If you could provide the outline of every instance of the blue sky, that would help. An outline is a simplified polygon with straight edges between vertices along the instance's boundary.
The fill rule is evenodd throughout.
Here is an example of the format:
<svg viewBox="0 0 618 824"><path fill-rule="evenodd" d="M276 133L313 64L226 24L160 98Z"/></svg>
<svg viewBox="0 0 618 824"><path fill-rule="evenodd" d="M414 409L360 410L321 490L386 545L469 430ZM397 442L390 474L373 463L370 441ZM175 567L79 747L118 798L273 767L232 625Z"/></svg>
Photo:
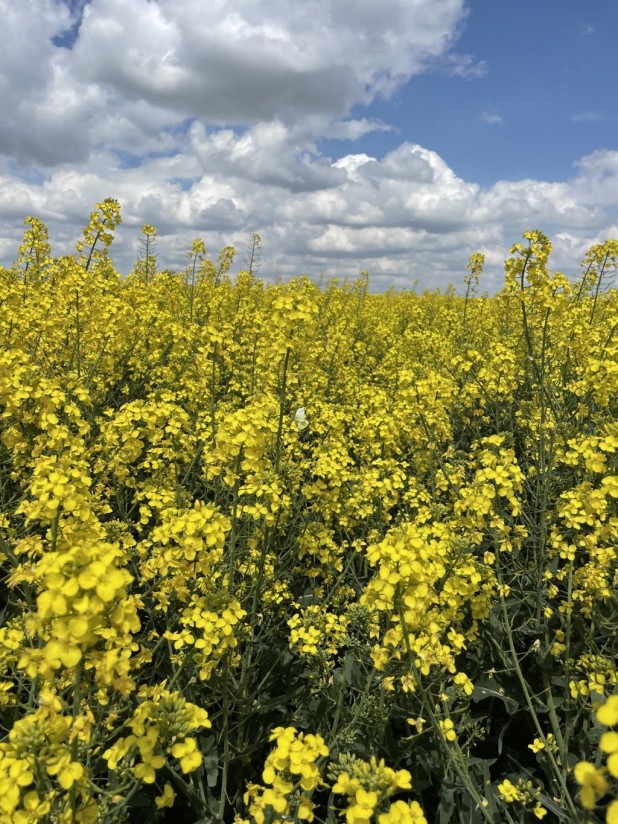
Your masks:
<svg viewBox="0 0 618 824"><path fill-rule="evenodd" d="M416 280L430 288L461 280L469 254L479 249L488 256L484 285L491 291L500 287L504 256L525 230L538 227L552 233L555 267L572 274L590 244L618 235L618 112L616 107L618 3L609 0L335 0L290 3L283 0L235 0L206 4L201 0L31 0L0 0L6 42L0 57L0 262L12 261L27 214L47 220L57 253L70 252L94 204L108 196L120 199L124 217L113 252L120 271L131 269L141 224L148 222L159 228L159 260L164 267L181 268L194 237L203 237L214 255L222 245L237 245L240 267L248 237L255 231L263 235L262 275L266 278L298 274L354 276L366 268L374 288L405 287Z"/></svg>
<svg viewBox="0 0 618 824"><path fill-rule="evenodd" d="M600 148L618 148L618 61L616 43L618 32L618 4L613 0L595 0L583 4L580 0L471 0L456 50L488 64L482 76L465 80L447 73L438 60L434 70L413 77L389 99L379 98L367 108L358 107L353 113L357 116L372 116L391 125L396 131L369 135L357 142L323 141L323 151L337 155L343 151L363 151L379 157L406 138L437 151L458 175L488 185L500 179L534 178L564 181L573 175L573 161Z"/></svg>

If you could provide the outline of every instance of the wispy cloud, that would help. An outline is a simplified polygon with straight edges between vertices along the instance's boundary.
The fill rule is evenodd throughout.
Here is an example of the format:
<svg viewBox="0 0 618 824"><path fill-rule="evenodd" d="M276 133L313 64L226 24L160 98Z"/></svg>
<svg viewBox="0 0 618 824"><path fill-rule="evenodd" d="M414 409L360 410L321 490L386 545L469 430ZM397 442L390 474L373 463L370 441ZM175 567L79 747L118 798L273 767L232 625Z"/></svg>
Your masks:
<svg viewBox="0 0 618 824"><path fill-rule="evenodd" d="M603 115L597 112L591 111L584 111L582 112L574 113L570 118L572 122L579 123L596 122L600 122L604 119Z"/></svg>
<svg viewBox="0 0 618 824"><path fill-rule="evenodd" d="M584 24L581 28L581 34L585 36L585 35L589 35L593 34L595 30L594 26L588 24Z"/></svg>
<svg viewBox="0 0 618 824"><path fill-rule="evenodd" d="M484 77L488 74L489 68L488 63L484 60L477 60L474 55L463 53L450 53L444 59L443 64L448 74L468 80L479 79Z"/></svg>
<svg viewBox="0 0 618 824"><path fill-rule="evenodd" d="M501 116L493 112L488 112L486 111L482 113L481 118L485 123L492 125L496 125L501 124L504 122Z"/></svg>

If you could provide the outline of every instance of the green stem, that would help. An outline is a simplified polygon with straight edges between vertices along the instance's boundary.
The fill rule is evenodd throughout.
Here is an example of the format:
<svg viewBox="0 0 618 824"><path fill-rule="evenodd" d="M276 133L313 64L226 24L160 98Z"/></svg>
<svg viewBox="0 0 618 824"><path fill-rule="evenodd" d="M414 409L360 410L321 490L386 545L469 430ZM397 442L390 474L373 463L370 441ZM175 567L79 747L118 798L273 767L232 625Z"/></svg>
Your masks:
<svg viewBox="0 0 618 824"><path fill-rule="evenodd" d="M411 648L404 614L402 601L400 593L396 593L396 599L401 629L411 667L421 699L423 707L423 711L427 716L436 734L447 760L470 796L475 803L483 818L490 824L496 824L488 808L488 800L480 795L474 785L465 767L465 758L457 740L449 744L443 737L431 700L423 686L421 674L416 664L416 658Z"/></svg>
<svg viewBox="0 0 618 824"><path fill-rule="evenodd" d="M242 708L236 747L238 753L244 748L246 721L249 715L248 702L253 697L247 693L252 661L252 649L250 645L243 656L238 691L239 703ZM247 622L247 626L252 628L256 626L256 619L264 574L268 545L269 528L265 525L258 567L257 578L254 585L251 606Z"/></svg>
<svg viewBox="0 0 618 824"><path fill-rule="evenodd" d="M275 455L274 466L276 471L278 471L280 462L282 442L283 418L284 420L287 381L287 372L291 350L288 345L284 358L282 379L280 391L280 403Z"/></svg>
<svg viewBox="0 0 618 824"><path fill-rule="evenodd" d="M222 732L224 752L223 754L222 777L218 816L220 821L224 821L224 816L227 798L227 788L230 760L229 731L229 697L228 690L229 660L226 655L224 667L223 682L223 727Z"/></svg>
<svg viewBox="0 0 618 824"><path fill-rule="evenodd" d="M237 458L235 471L237 476L234 484L232 506L231 528L229 540L228 579L228 591L231 592L234 588L234 583L238 522L238 513L239 497L240 477L239 475L242 452L242 448Z"/></svg>
<svg viewBox="0 0 618 824"><path fill-rule="evenodd" d="M74 728L77 717L80 713L81 693L82 680L84 671L84 660L83 654L75 669L72 686L73 690L72 719ZM77 804L76 782L70 787L70 795L71 821L75 823L76 819ZM78 737L75 733L71 745L71 761L76 763L78 756Z"/></svg>
<svg viewBox="0 0 618 824"><path fill-rule="evenodd" d="M578 820L578 814L567 787L563 770L558 764L538 718L527 683L522 671L514 644L512 630L509 622L505 599L502 588L503 584L499 562L496 567L498 581L500 585L500 603L503 623L507 638L511 661L522 690L529 713L538 735L544 745L548 760L551 765L554 778L562 790L564 802L574 822Z"/></svg>
<svg viewBox="0 0 618 824"><path fill-rule="evenodd" d="M86 263L85 270L88 271L91 263L93 254L97 243L100 237L102 231L103 230L99 229L90 248L88 258Z"/></svg>
<svg viewBox="0 0 618 824"><path fill-rule="evenodd" d="M81 377L81 346L80 329L79 306L79 292L80 291L76 290L76 347L77 369L77 376L79 380Z"/></svg>

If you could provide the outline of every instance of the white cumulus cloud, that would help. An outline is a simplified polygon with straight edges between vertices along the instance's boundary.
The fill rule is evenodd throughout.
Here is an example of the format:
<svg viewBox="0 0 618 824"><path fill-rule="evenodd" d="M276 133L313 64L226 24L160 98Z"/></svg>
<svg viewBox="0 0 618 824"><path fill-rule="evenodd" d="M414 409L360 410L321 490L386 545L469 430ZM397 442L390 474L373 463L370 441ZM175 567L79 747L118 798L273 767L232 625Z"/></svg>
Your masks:
<svg viewBox="0 0 618 824"><path fill-rule="evenodd" d="M376 288L410 285L416 278L429 287L461 280L469 254L478 248L487 253L486 289L499 288L503 256L526 228L556 230L556 266L573 264L573 254L615 231L618 223L618 153L603 149L579 160L568 182L502 180L487 188L459 176L437 152L394 134L388 123L362 116L362 107L380 95L389 95L414 74L438 66L461 78L482 77L488 66L472 56L452 54L466 12L463 0L246 0L71 0L0 0L5 38L0 57L0 255L5 264L12 260L26 215L35 215L48 222L57 255L71 251L94 204L106 197L118 198L124 211L113 253L121 272L132 266L140 226L146 221L159 227L159 260L162 266L182 267L193 238L203 236L211 253L230 243L242 249L252 231L263 236L262 276L355 275L368 268ZM368 151L332 157L323 140L353 141L365 135L389 131L390 151L374 156ZM503 122L491 109L481 116L488 123Z"/></svg>

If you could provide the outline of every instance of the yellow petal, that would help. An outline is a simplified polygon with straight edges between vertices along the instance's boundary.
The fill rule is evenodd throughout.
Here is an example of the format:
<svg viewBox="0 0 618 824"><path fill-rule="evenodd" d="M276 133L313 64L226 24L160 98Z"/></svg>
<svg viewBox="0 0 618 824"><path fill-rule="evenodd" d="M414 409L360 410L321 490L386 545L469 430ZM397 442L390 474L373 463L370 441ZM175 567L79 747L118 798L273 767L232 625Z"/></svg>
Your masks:
<svg viewBox="0 0 618 824"><path fill-rule="evenodd" d="M618 800L613 800L609 805L607 809L606 816L606 824L618 824Z"/></svg>
<svg viewBox="0 0 618 824"><path fill-rule="evenodd" d="M599 746L602 751L606 753L612 753L618 751L618 732L609 731L604 733L601 737Z"/></svg>

